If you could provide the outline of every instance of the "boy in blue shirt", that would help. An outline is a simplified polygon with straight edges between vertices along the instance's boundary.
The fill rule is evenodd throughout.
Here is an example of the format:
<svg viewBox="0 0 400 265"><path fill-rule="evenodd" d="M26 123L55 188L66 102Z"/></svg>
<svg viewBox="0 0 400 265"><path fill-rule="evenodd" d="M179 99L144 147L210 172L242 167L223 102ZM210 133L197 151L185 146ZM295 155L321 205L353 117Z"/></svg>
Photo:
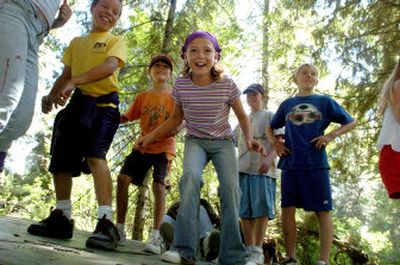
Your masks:
<svg viewBox="0 0 400 265"><path fill-rule="evenodd" d="M352 130L356 126L356 121L335 101L327 96L314 94L314 88L318 82L318 72L314 65L304 64L297 69L294 78L295 82L298 87L298 93L295 97L289 98L282 102L272 120L268 132L268 138L273 147L281 158L278 165L282 172L282 181L281 185L282 199L281 203L282 211L282 224L284 232L287 259L281 264L298 264L295 258L296 230L295 212L297 208L302 208L306 211L314 211L318 217L320 230L320 258L316 265L324 265L329 264L329 255L333 237L333 224L331 215L332 205L332 199L329 175L329 166L325 149L326 145L337 137ZM272 130L285 127L285 142L279 141L273 134ZM327 134L323 133L331 122L339 123L341 126Z"/></svg>

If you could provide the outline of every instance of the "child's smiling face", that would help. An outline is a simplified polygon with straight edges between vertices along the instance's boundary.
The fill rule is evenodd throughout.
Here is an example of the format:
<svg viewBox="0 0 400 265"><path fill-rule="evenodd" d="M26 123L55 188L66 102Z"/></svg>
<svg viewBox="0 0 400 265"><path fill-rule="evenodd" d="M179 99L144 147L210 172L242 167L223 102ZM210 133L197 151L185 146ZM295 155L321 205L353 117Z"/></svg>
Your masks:
<svg viewBox="0 0 400 265"><path fill-rule="evenodd" d="M106 32L113 28L118 20L120 16L122 8L122 4L120 0L99 0L96 4L91 7L91 10L93 18L93 25L92 32Z"/></svg>
<svg viewBox="0 0 400 265"><path fill-rule="evenodd" d="M190 42L187 49L186 59L191 70L193 75L211 75L211 70L217 59L217 54L213 45L211 41L205 38L197 38Z"/></svg>

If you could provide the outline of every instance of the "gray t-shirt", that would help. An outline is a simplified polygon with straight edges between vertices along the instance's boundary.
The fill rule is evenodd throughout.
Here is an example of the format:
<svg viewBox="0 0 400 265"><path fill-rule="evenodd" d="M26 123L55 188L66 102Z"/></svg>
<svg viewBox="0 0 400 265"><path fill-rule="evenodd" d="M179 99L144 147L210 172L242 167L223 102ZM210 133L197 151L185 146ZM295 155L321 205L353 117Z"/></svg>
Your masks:
<svg viewBox="0 0 400 265"><path fill-rule="evenodd" d="M260 174L258 170L261 164L261 154L256 152L252 152L248 151L244 138L242 131L239 125L234 129L234 134L236 145L238 148L239 172L246 173L252 175L267 175L273 178L277 178L276 171L276 160L273 161L269 170L267 173ZM266 130L272 120L273 114L272 112L265 110L259 110L261 111L251 112L249 118L251 122L253 137L255 139L262 143L268 154L272 151L272 147L269 143L267 139ZM283 134L283 130L277 130L274 134Z"/></svg>

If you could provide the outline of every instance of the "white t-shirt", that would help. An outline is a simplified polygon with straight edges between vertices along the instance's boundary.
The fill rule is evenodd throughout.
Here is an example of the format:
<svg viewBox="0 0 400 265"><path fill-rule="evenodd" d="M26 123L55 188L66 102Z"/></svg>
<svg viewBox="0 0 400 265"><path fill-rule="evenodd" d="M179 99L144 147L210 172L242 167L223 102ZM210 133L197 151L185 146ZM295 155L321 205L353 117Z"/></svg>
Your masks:
<svg viewBox="0 0 400 265"><path fill-rule="evenodd" d="M384 114L384 118L383 123L378 140L377 145L380 151L382 149L384 145L391 145L392 149L397 152L400 152L400 125L399 121L397 121L393 114L392 108L388 107L385 112Z"/></svg>

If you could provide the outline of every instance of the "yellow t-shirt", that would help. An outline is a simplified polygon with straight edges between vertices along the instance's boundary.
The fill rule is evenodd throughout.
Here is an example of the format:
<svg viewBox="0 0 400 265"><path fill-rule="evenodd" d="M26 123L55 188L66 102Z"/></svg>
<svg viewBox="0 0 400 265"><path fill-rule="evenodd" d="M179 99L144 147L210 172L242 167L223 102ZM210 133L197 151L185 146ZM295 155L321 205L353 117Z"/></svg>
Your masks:
<svg viewBox="0 0 400 265"><path fill-rule="evenodd" d="M103 63L107 57L113 56L119 59L119 68L123 67L125 65L127 50L125 41L121 36L117 36L107 32L103 32L99 33L91 33L87 35L74 38L65 51L62 61L65 65L70 67L72 77L78 76ZM96 97L118 91L119 87L118 82L119 69L118 68L112 75L99 81L78 86L84 94Z"/></svg>

